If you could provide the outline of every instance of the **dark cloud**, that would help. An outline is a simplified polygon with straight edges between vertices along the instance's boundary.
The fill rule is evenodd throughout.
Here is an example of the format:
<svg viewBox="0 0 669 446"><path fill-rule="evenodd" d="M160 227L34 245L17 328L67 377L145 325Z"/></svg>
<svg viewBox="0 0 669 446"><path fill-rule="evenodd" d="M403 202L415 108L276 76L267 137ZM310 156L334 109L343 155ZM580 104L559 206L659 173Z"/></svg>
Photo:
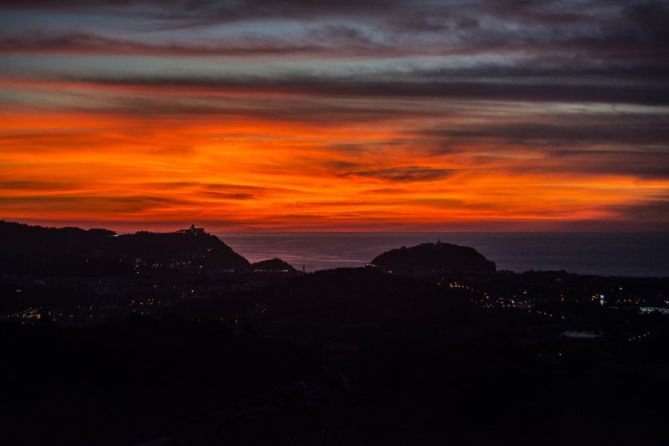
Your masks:
<svg viewBox="0 0 669 446"><path fill-rule="evenodd" d="M131 86L125 83L129 91L115 91L100 101L91 99L82 103L76 100L60 105L55 109L89 113L118 114L126 116L179 118L196 116L211 119L243 120L254 119L291 123L368 123L405 118L408 114L415 118L433 116L434 110L414 101L397 98L390 101L369 101L364 98L345 98L328 95L321 97L306 97L301 93L282 94L277 97L246 95L233 95L235 89L226 90L197 87L175 87L177 94L166 86L156 87L158 91L146 84ZM67 141L70 149L79 148L84 150L91 144L91 138L109 138L109 135L97 135L93 132L66 132L24 131L0 134L0 140L6 148L14 146L20 148L28 139L35 144L35 150L50 150L62 148L62 142ZM153 149L156 154L176 154L189 155L195 153L195 148L187 145L159 146ZM369 144L344 143L331 147L341 151L354 152L370 148ZM443 108L439 111L443 117L453 115L455 111ZM384 141L382 146L401 143L401 141ZM249 87L239 87L238 92L248 92ZM39 106L47 110L51 108L49 103ZM59 84L54 84L54 90L59 89ZM31 110L37 108L31 104ZM90 84L94 87L99 84Z"/></svg>
<svg viewBox="0 0 669 446"><path fill-rule="evenodd" d="M85 8L89 10L103 8L127 9L127 13L175 21L203 19L214 22L225 22L241 20L327 18L342 17L369 18L413 31L434 31L481 28L481 18L501 20L516 25L516 29L524 25L550 30L566 26L585 25L601 34L609 30L614 34L633 31L644 33L652 39L666 37L666 19L669 8L665 0L649 0L636 2L591 0L587 1L550 0L474 0L453 2L442 1L386 0L341 0L336 2L321 0L306 1L302 0L0 0L0 8L13 9L50 9ZM494 27L495 22L485 26Z"/></svg>
<svg viewBox="0 0 669 446"><path fill-rule="evenodd" d="M562 117L543 117L525 116L523 122L498 122L490 121L474 125L454 125L448 128L426 130L413 132L418 138L423 137L434 142L429 149L432 153L453 156L470 152L485 152L487 156L480 159L480 163L495 162L494 154L499 152L499 158L503 159L513 150L536 153L535 157L527 159L520 165L516 164L509 168L517 172L558 174L565 172L569 174L578 173L593 175L616 175L650 179L669 178L669 128L666 114L651 114L618 113L611 111L607 113L566 115Z"/></svg>
<svg viewBox="0 0 669 446"><path fill-rule="evenodd" d="M198 194L212 198L236 200L244 200L256 198L271 190L266 188L257 186L217 183L202 183L194 181L170 181L166 182L147 182L139 184L139 186L153 190L168 191L173 191L177 189L196 190ZM0 188L2 187L2 183L0 183Z"/></svg>
<svg viewBox="0 0 669 446"><path fill-rule="evenodd" d="M591 175L611 175L633 177L644 179L669 179L669 145L662 151L645 149L629 150L622 150L554 151L549 154L555 157L565 157L570 160L569 173L583 173ZM565 170L564 166L534 169L534 170L554 173Z"/></svg>
<svg viewBox="0 0 669 446"><path fill-rule="evenodd" d="M268 191L269 189L263 187L250 185L243 185L224 183L206 183L202 184L198 183L198 185L207 190L214 191L233 191L236 193L244 192L253 193L258 193Z"/></svg>
<svg viewBox="0 0 669 446"><path fill-rule="evenodd" d="M644 41L652 43L669 43L669 28L667 25L669 22L669 3L664 1L643 1L639 2L633 2L624 8L624 17L629 20L630 24L636 27L637 31Z"/></svg>
<svg viewBox="0 0 669 446"><path fill-rule="evenodd" d="M151 0L0 0L0 7L14 8L19 9L85 7L91 8L106 7L158 6L166 12L179 13L228 15L229 20L243 18L275 16L284 17L297 17L327 15L337 15L353 13L380 11L404 3L396 0L340 0L335 4L329 1L321 0L305 1L299 0Z"/></svg>
<svg viewBox="0 0 669 446"><path fill-rule="evenodd" d="M494 66L481 63L472 68L454 68L448 63L451 76L461 75L469 79L488 80L502 77L557 76L572 84L546 82L538 87L556 87L555 97L592 100L589 94L580 90L584 76L603 76L605 80L621 76L637 79L669 80L669 34L666 24L669 20L669 2L660 0L635 2L590 0L584 1L475 0L456 2L393 0L347 0L339 2L284 0L215 1L211 0L135 1L92 1L66 0L61 2L43 1L1 1L0 8L25 9L75 8L98 9L101 15L133 18L132 23L146 33L98 33L97 28L68 29L62 32L34 30L28 22L19 35L0 34L0 52L9 53L45 52L107 54L148 54L160 56L338 56L399 57L415 55L497 55L519 56L523 60L505 61ZM215 25L233 21L259 22L228 37L194 37L181 34L172 41L162 36L157 39L145 39L147 33L161 29ZM267 21L301 21L300 31L287 31L267 25ZM621 90L618 100L627 101L628 89L643 89L641 85L613 86ZM532 91L532 83L521 83L520 87L526 89L531 98L540 94ZM494 90L504 86L486 86L493 97L499 96ZM616 100L616 92L612 88L600 94L610 94ZM477 96L462 85L465 96ZM389 81L403 81L392 76ZM650 91L647 97L653 97L656 92Z"/></svg>
<svg viewBox="0 0 669 446"><path fill-rule="evenodd" d="M341 176L354 176L372 178L386 181L397 182L408 182L433 181L442 179L452 175L453 171L448 169L442 169L414 166L364 170L356 170L342 173Z"/></svg>
<svg viewBox="0 0 669 446"><path fill-rule="evenodd" d="M492 140L497 143L520 144L530 147L547 145L557 149L567 146L578 149L600 144L620 146L639 146L664 145L669 151L669 115L652 115L640 116L611 113L607 113L602 117L594 117L581 114L576 122L571 115L561 119L553 118L553 122L541 122L537 117L535 121L500 123L488 123L479 125L459 126L448 129L431 129L416 133L419 135L440 138L445 145L470 141Z"/></svg>
<svg viewBox="0 0 669 446"><path fill-rule="evenodd" d="M60 35L40 35L12 37L7 37L0 39L0 53L10 54L31 53L78 53L101 54L141 54L187 56L242 56L322 53L328 51L327 47L304 43L294 42L277 42L270 39L250 39L241 42L188 44L184 43L165 43L157 44L121 39L115 39L82 32L71 33Z"/></svg>
<svg viewBox="0 0 669 446"><path fill-rule="evenodd" d="M171 197L134 195L130 196L93 196L48 194L44 195L11 195L7 194L0 196L0 204L4 210L29 210L39 209L43 211L69 211L74 208L81 209L91 209L97 211L113 211L127 213L144 211L171 205L179 205L188 204L183 200Z"/></svg>
<svg viewBox="0 0 669 446"><path fill-rule="evenodd" d="M622 206L617 209L620 218L632 221L659 222L669 222L669 196L660 196L655 199L644 202L631 205ZM666 231L666 226L661 228Z"/></svg>
<svg viewBox="0 0 669 446"><path fill-rule="evenodd" d="M539 152L533 157L520 158L519 162L510 162L500 165L500 160L508 160L509 152L504 150L498 150L499 156L491 154L475 157L479 169L491 169L497 172L505 172L511 174L519 174L542 175L554 182L556 187L563 187L568 178L576 176L581 176L593 178L598 176L613 177L650 181L665 180L669 178L669 147L664 151L638 149L634 150L585 150L581 149L565 150L547 150L543 153ZM495 146L483 148L495 153ZM524 147L520 150L525 151L529 148Z"/></svg>
<svg viewBox="0 0 669 446"><path fill-rule="evenodd" d="M36 180L0 180L0 190L43 191L48 191L70 189L81 187L81 184L70 182L60 182Z"/></svg>
<svg viewBox="0 0 669 446"><path fill-rule="evenodd" d="M335 77L295 76L269 78L265 77L237 76L212 78L208 77L83 77L71 80L100 85L157 88L186 88L227 91L250 91L312 95L378 98L451 98L477 100L627 103L669 105L669 84L658 85L654 84L581 83L533 82L484 81L444 80L421 81L409 74L397 76L393 79L369 79L365 76Z"/></svg>
<svg viewBox="0 0 669 446"><path fill-rule="evenodd" d="M251 200L259 198L256 195L248 193L230 193L208 192L203 192L200 196L212 199L218 200L222 200L226 201L228 200L237 201Z"/></svg>

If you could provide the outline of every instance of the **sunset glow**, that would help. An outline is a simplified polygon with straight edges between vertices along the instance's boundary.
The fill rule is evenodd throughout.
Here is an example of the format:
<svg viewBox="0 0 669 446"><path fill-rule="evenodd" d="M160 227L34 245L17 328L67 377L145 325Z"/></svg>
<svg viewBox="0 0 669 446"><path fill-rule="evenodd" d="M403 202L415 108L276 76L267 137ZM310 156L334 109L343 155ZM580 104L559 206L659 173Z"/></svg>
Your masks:
<svg viewBox="0 0 669 446"><path fill-rule="evenodd" d="M71 2L56 10L49 1L2 6L0 30L0 219L60 225L105 226L115 229L173 228L192 223L223 231L270 230L294 231L309 230L628 230L665 229L669 223L669 97L666 49L639 30L639 11L589 2L573 11L558 10L557 1L504 13L491 2L464 2L427 17L420 2L391 2L401 17L416 17L418 30L360 2L345 2L340 11L314 7L301 9L298 2L280 2L270 17L260 9L246 17L235 16L232 3L225 12L205 1L199 10L180 3L126 2ZM570 33L558 34L560 14L570 14ZM578 26L594 16L600 21L589 36ZM609 42L616 32L630 33L625 45ZM520 39L503 33L514 26L523 31ZM428 26L430 17L443 25ZM477 23L464 23L476 13ZM119 17L133 17L121 25Z"/></svg>

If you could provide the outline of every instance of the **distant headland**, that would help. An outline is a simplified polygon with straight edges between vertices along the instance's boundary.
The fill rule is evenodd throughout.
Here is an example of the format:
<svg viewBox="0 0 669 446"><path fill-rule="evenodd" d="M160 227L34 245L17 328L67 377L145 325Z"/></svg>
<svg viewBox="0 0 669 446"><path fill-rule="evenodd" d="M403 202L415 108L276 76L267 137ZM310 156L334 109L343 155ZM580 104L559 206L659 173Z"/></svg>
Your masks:
<svg viewBox="0 0 669 446"><path fill-rule="evenodd" d="M487 259L473 248L446 243L438 241L434 243L426 243L407 248L394 249L383 253L372 260L371 265L377 267L383 271L414 275L435 275L458 272L495 272L496 268L495 263Z"/></svg>
<svg viewBox="0 0 669 446"><path fill-rule="evenodd" d="M142 231L123 235L107 229L82 229L74 227L55 228L0 221L0 241L4 248L0 255L0 264L6 272L48 272L54 274L77 275L130 273L135 274L147 269L162 270L202 270L206 271L296 273L296 269L282 259L272 258L252 263L234 250L218 237L195 225L172 232L154 232ZM369 265L387 273L421 276L437 275L446 273L495 272L495 263L487 259L474 248L439 242L426 243L407 248L392 249L375 257Z"/></svg>

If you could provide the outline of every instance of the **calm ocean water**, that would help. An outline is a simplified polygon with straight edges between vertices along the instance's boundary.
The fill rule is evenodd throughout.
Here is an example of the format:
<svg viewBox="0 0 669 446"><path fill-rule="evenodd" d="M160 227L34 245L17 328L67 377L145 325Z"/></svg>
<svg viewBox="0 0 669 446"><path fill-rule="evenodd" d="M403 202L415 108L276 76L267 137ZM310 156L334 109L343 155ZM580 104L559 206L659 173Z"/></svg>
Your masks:
<svg viewBox="0 0 669 446"><path fill-rule="evenodd" d="M579 233L349 233L250 233L244 234L218 234L221 239L252 262L273 257L280 257L300 270L303 266L307 271L352 266L361 266L369 262L377 255L389 249L437 240L474 247L489 259L497 262L497 268L519 272L531 270L564 270L575 273L630 276L669 276L669 233L634 233L612 234Z"/></svg>

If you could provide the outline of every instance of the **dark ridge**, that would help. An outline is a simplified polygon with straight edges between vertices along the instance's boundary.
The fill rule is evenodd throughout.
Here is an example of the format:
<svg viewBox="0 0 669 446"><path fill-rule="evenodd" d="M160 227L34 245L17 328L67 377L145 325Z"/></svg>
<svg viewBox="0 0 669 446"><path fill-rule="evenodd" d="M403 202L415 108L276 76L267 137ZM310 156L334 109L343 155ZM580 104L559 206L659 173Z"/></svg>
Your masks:
<svg viewBox="0 0 669 446"><path fill-rule="evenodd" d="M0 265L5 273L33 273L53 275L122 275L149 268L156 270L168 269L173 270L235 270L247 268L250 263L215 236L195 227L170 233L158 233L142 232L120 235L105 229L53 228L0 221Z"/></svg>
<svg viewBox="0 0 669 446"><path fill-rule="evenodd" d="M274 258L256 262L251 264L250 267L254 272L270 272L274 273L289 272L295 272L297 271L293 266L279 258Z"/></svg>
<svg viewBox="0 0 669 446"><path fill-rule="evenodd" d="M495 263L487 259L473 248L445 243L438 242L436 243L427 243L408 248L404 247L388 251L374 258L371 263L383 271L404 274L431 274L475 272L494 272L496 268Z"/></svg>

